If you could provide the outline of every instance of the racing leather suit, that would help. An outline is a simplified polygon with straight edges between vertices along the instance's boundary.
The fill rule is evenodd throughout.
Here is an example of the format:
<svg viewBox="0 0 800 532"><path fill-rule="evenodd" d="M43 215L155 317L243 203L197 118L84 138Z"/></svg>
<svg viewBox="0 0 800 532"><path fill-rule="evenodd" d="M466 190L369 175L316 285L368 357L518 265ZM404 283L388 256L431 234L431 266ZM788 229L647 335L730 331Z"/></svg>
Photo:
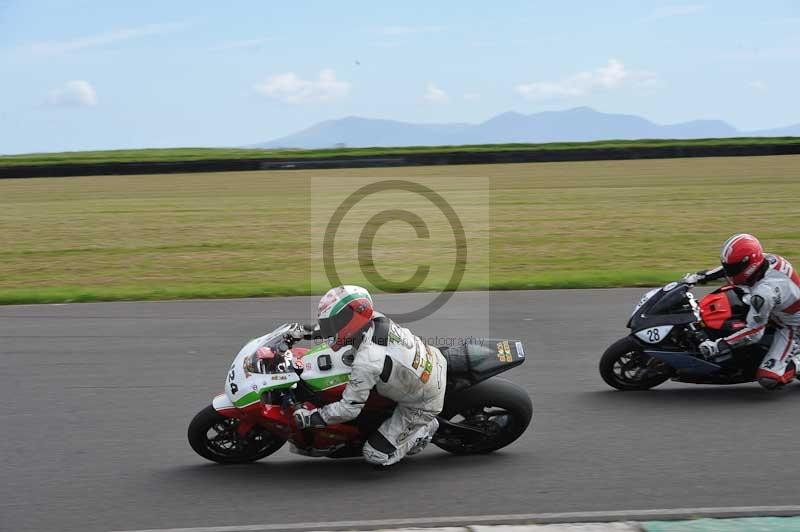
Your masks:
<svg viewBox="0 0 800 532"><path fill-rule="evenodd" d="M762 278L754 284L750 291L750 309L748 313L745 327L723 339L731 348L758 342L763 336L767 324L771 321L776 327L774 339L757 372L756 379L771 379L779 383L786 384L795 376L797 368L788 365L798 348L798 333L800 333L800 277L789 262L779 255L765 254L768 266ZM705 280L722 277L716 269L705 273Z"/></svg>
<svg viewBox="0 0 800 532"><path fill-rule="evenodd" d="M340 401L326 405L318 410L326 424L342 423L354 419L359 415L373 388L382 396L396 402L396 407L391 417L384 421L375 433L370 436L363 449L363 455L369 463L386 466L396 463L408 454L416 454L431 440L438 427L436 417L442 410L445 396L447 363L445 358L437 348L426 345L409 330L398 325L385 316L377 315L364 335L359 345L354 345L355 353L350 378Z"/></svg>

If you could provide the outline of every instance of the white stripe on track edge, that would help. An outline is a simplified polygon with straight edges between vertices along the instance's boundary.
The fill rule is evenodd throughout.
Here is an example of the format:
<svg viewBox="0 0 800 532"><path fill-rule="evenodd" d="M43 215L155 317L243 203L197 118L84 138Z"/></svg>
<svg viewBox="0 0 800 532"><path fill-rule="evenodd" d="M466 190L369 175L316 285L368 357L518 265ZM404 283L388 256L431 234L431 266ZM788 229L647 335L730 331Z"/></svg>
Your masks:
<svg viewBox="0 0 800 532"><path fill-rule="evenodd" d="M268 524L177 528L127 530L115 532L257 532L280 531L311 531L345 529L359 529L363 530L409 526L416 527L431 527L440 525L463 526L487 524L557 523L626 520L649 520L706 517L732 517L783 516L800 515L800 505L785 506L702 507L694 508L564 512L467 516L341 521L325 522Z"/></svg>

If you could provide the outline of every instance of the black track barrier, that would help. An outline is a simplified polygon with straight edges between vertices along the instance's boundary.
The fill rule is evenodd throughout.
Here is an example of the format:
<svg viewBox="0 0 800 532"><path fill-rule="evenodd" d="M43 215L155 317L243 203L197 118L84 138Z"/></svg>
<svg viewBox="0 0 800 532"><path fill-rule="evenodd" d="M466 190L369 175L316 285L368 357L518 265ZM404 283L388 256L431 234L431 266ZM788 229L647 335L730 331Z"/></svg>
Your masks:
<svg viewBox="0 0 800 532"><path fill-rule="evenodd" d="M506 164L517 163L585 161L708 157L757 156L800 154L800 143L794 144L729 144L709 146L678 145L674 146L636 146L613 148L585 148L479 151L449 151L369 156L351 156L345 155L322 158L294 158L232 159L162 162L128 162L3 166L0 162L0 178L23 178L101 175L119 175L276 170L354 168L476 164Z"/></svg>

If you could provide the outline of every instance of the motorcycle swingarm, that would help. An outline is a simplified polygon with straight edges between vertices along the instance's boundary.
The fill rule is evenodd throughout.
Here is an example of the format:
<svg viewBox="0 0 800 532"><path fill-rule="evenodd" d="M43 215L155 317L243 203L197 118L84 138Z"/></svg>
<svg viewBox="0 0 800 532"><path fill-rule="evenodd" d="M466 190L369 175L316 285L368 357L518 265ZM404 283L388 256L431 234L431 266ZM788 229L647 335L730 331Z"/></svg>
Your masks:
<svg viewBox="0 0 800 532"><path fill-rule="evenodd" d="M435 436L441 435L451 437L472 437L479 436L484 437L488 434L486 432L478 428L453 423L438 416L439 428Z"/></svg>

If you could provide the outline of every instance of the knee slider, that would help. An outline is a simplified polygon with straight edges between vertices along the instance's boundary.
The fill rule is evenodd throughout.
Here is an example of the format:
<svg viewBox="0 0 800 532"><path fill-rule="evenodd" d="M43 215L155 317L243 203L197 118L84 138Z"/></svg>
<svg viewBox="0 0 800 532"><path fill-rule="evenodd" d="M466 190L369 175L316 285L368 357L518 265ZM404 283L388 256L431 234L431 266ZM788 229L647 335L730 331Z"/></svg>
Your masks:
<svg viewBox="0 0 800 532"><path fill-rule="evenodd" d="M773 378L765 377L758 378L758 383L764 388L770 390L774 389L780 386L781 384L779 381Z"/></svg>
<svg viewBox="0 0 800 532"><path fill-rule="evenodd" d="M369 463L377 465L387 465L391 459L390 455L377 450L368 443L366 443L362 450L362 454L365 460Z"/></svg>
<svg viewBox="0 0 800 532"><path fill-rule="evenodd" d="M379 431L375 431L368 439L363 448L362 453L366 461L373 464L382 465L388 465L393 463L393 456L396 451L396 447L389 442Z"/></svg>

